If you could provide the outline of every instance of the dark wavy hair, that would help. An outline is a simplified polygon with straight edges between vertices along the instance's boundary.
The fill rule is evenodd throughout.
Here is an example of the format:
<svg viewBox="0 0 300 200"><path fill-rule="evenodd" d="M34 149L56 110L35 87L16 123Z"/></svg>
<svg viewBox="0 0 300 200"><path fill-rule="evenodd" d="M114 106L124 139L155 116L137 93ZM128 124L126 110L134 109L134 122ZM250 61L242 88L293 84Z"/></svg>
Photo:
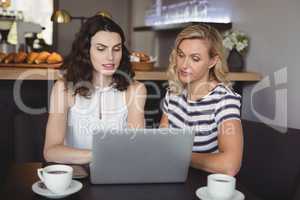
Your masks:
<svg viewBox="0 0 300 200"><path fill-rule="evenodd" d="M74 95L79 94L79 95L87 97L91 95L94 88L92 84L93 76L93 72L94 68L91 62L90 57L91 38L99 31L105 31L117 33L120 35L122 43L122 56L118 70L114 73L112 78L113 82L112 83L114 87L120 91L125 91L133 79L134 75L130 61L130 55L128 50L125 45L125 36L123 31L119 25L109 18L104 16L99 15L95 15L87 19L87 20L82 26L79 32L77 33L73 42L71 51L67 57L64 63L63 68L65 70L64 77L65 84L67 89L73 88ZM72 86L70 88L70 82ZM89 86L85 85L88 83Z"/></svg>

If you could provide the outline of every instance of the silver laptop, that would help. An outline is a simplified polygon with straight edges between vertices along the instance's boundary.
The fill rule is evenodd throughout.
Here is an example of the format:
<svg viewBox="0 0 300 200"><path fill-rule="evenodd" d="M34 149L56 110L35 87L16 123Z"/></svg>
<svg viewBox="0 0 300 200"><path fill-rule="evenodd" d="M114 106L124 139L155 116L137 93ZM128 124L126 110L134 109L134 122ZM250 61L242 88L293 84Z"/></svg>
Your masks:
<svg viewBox="0 0 300 200"><path fill-rule="evenodd" d="M125 130L111 130L103 131L93 135L93 147L92 145L93 160L90 166L90 179L92 184L112 184L135 183L156 183L179 182L183 182L186 180L191 159L192 149L194 137L193 131L189 129L127 129Z"/></svg>

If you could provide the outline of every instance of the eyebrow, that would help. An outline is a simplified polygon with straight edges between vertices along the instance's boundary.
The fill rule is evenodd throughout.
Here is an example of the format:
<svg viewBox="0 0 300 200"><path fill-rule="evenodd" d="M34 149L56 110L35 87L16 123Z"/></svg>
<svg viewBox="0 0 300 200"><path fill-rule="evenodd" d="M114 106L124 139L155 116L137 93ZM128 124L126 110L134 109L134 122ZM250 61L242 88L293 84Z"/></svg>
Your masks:
<svg viewBox="0 0 300 200"><path fill-rule="evenodd" d="M108 46L101 43L96 43L96 45L100 45L105 47L109 47ZM114 44L113 48L121 45L123 43L119 43L115 45Z"/></svg>
<svg viewBox="0 0 300 200"><path fill-rule="evenodd" d="M177 48L177 51L181 51L181 52L183 51L179 48Z"/></svg>
<svg viewBox="0 0 300 200"><path fill-rule="evenodd" d="M191 56L197 56L201 57L202 56L198 53L192 53ZM185 54L180 48L177 48L177 52Z"/></svg>

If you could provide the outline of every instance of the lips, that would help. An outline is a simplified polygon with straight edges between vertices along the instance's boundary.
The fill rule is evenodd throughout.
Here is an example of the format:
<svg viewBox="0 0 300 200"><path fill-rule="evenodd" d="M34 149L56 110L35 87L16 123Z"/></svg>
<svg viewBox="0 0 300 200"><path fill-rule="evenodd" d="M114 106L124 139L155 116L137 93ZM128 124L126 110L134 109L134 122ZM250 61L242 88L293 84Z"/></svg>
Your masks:
<svg viewBox="0 0 300 200"><path fill-rule="evenodd" d="M104 64L102 65L105 70L113 70L115 66L114 64Z"/></svg>
<svg viewBox="0 0 300 200"><path fill-rule="evenodd" d="M180 70L179 73L181 76L190 76L191 74L191 72L189 71L184 70Z"/></svg>

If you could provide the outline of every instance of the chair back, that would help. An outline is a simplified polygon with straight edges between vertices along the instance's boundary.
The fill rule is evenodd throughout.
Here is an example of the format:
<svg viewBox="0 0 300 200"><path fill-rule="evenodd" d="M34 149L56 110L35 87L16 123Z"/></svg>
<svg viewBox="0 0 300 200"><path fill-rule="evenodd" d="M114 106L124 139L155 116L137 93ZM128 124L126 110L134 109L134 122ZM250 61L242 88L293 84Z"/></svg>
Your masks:
<svg viewBox="0 0 300 200"><path fill-rule="evenodd" d="M251 191L262 197L264 199L280 200L285 199L292 199L292 197L295 192L300 173L300 158L297 153L300 152L300 135L298 130L288 129L287 133L282 133L264 124L255 122L243 121L244 139L244 154L242 167L238 176L243 184Z"/></svg>
<svg viewBox="0 0 300 200"><path fill-rule="evenodd" d="M31 115L23 113L15 115L14 122L14 160L16 163L33 162L39 162L43 161L43 150L45 134L48 117L48 113L43 114L39 115Z"/></svg>

